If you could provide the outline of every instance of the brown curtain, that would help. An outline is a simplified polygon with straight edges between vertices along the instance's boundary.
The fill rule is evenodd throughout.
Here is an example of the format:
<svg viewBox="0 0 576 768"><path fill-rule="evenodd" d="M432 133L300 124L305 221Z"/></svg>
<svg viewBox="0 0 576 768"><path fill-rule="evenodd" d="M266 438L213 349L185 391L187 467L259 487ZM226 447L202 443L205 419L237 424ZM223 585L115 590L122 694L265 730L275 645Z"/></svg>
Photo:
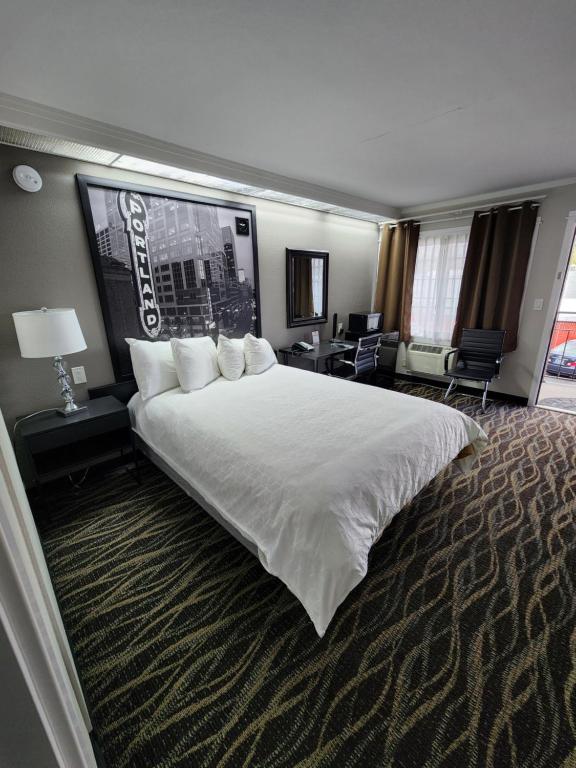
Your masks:
<svg viewBox="0 0 576 768"><path fill-rule="evenodd" d="M483 329L506 329L504 352L511 352L516 348L520 308L523 294L533 235L537 217L537 208L530 200L515 209L504 207L495 208L488 212L475 212L471 229L461 287L452 344L458 346L462 328Z"/></svg>
<svg viewBox="0 0 576 768"><path fill-rule="evenodd" d="M380 243L377 280L374 304L374 310L383 314L383 332L399 331L401 341L409 342L411 333L410 327L413 287L420 223L412 220L395 225L384 225Z"/></svg>
<svg viewBox="0 0 576 768"><path fill-rule="evenodd" d="M294 317L305 318L314 316L314 307L312 283L312 262L311 258L305 257L297 257L293 259L294 281Z"/></svg>

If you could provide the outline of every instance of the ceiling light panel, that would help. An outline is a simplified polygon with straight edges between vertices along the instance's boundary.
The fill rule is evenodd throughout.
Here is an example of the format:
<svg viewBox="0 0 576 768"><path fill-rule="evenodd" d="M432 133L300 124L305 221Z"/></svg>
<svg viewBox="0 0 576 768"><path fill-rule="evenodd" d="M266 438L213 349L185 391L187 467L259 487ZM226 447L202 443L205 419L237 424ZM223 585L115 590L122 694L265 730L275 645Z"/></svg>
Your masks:
<svg viewBox="0 0 576 768"><path fill-rule="evenodd" d="M121 155L112 162L110 166L161 177L233 192L253 196L260 192L260 188L255 187L238 182L173 166L126 155Z"/></svg>
<svg viewBox="0 0 576 768"><path fill-rule="evenodd" d="M169 165L143 159L127 155L119 155L111 164L110 166L163 177L177 180L190 182L197 174L186 170Z"/></svg>
<svg viewBox="0 0 576 768"><path fill-rule="evenodd" d="M221 178L127 155L121 155L112 162L110 166L185 182L207 187L296 206L368 221L377 222L382 220L381 216L338 206L333 204L297 196L270 189L261 188L235 181Z"/></svg>
<svg viewBox="0 0 576 768"><path fill-rule="evenodd" d="M335 206L331 208L330 213L337 215L353 218L376 223L380 223L384 221L383 217L372 213L351 209L339 206Z"/></svg>

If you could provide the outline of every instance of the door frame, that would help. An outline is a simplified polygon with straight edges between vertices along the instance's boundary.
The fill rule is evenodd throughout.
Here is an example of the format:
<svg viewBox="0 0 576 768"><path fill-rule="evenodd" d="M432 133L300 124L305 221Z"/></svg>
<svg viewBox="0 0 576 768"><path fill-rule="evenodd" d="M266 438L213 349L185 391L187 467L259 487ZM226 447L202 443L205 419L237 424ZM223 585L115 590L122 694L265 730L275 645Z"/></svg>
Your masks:
<svg viewBox="0 0 576 768"><path fill-rule="evenodd" d="M91 725L43 557L42 551L8 432L0 411L0 573L2 584L0 592L0 619L28 690L38 716L37 726L43 729L52 750L52 760L47 754L47 763L78 768L98 768L90 737Z"/></svg>
<svg viewBox="0 0 576 768"><path fill-rule="evenodd" d="M539 350L528 401L528 406L536 406L546 365L549 347L566 279L574 240L576 236L576 209L569 212L556 269L556 273L552 290L550 297L544 326L540 343Z"/></svg>

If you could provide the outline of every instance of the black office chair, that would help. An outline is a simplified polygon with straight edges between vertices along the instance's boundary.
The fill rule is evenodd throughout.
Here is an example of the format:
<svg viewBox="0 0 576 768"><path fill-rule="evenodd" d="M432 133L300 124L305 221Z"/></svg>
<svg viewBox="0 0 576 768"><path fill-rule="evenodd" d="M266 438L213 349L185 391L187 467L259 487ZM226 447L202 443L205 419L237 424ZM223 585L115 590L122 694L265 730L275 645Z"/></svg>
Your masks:
<svg viewBox="0 0 576 768"><path fill-rule="evenodd" d="M459 348L448 351L445 357L444 365L445 375L451 377L451 381L443 399L446 401L457 385L458 380L480 381L484 383L484 389L482 399L482 412L485 412L488 387L492 380L499 376L505 334L506 330L463 329ZM458 353L457 364L449 370L448 363L450 356Z"/></svg>
<svg viewBox="0 0 576 768"><path fill-rule="evenodd" d="M328 368L328 375L351 380L356 380L362 378L369 379L376 369L378 360L378 354L380 346L381 334L376 334L366 337L359 338L354 360L341 359L335 362L333 358L329 358L327 362Z"/></svg>

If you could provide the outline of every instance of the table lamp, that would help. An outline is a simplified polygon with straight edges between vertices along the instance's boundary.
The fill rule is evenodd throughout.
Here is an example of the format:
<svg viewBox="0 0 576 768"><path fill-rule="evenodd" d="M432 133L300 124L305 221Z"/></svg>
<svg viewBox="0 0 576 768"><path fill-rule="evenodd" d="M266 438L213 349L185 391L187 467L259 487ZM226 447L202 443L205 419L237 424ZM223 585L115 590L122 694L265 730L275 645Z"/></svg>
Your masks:
<svg viewBox="0 0 576 768"><path fill-rule="evenodd" d="M84 410L87 406L79 406L75 403L69 377L64 369L62 356L86 349L86 344L74 309L68 308L51 309L43 308L38 310L13 313L13 317L22 358L35 358L54 357L53 363L61 391L61 396L65 402L65 407L57 411L64 416L69 416Z"/></svg>

